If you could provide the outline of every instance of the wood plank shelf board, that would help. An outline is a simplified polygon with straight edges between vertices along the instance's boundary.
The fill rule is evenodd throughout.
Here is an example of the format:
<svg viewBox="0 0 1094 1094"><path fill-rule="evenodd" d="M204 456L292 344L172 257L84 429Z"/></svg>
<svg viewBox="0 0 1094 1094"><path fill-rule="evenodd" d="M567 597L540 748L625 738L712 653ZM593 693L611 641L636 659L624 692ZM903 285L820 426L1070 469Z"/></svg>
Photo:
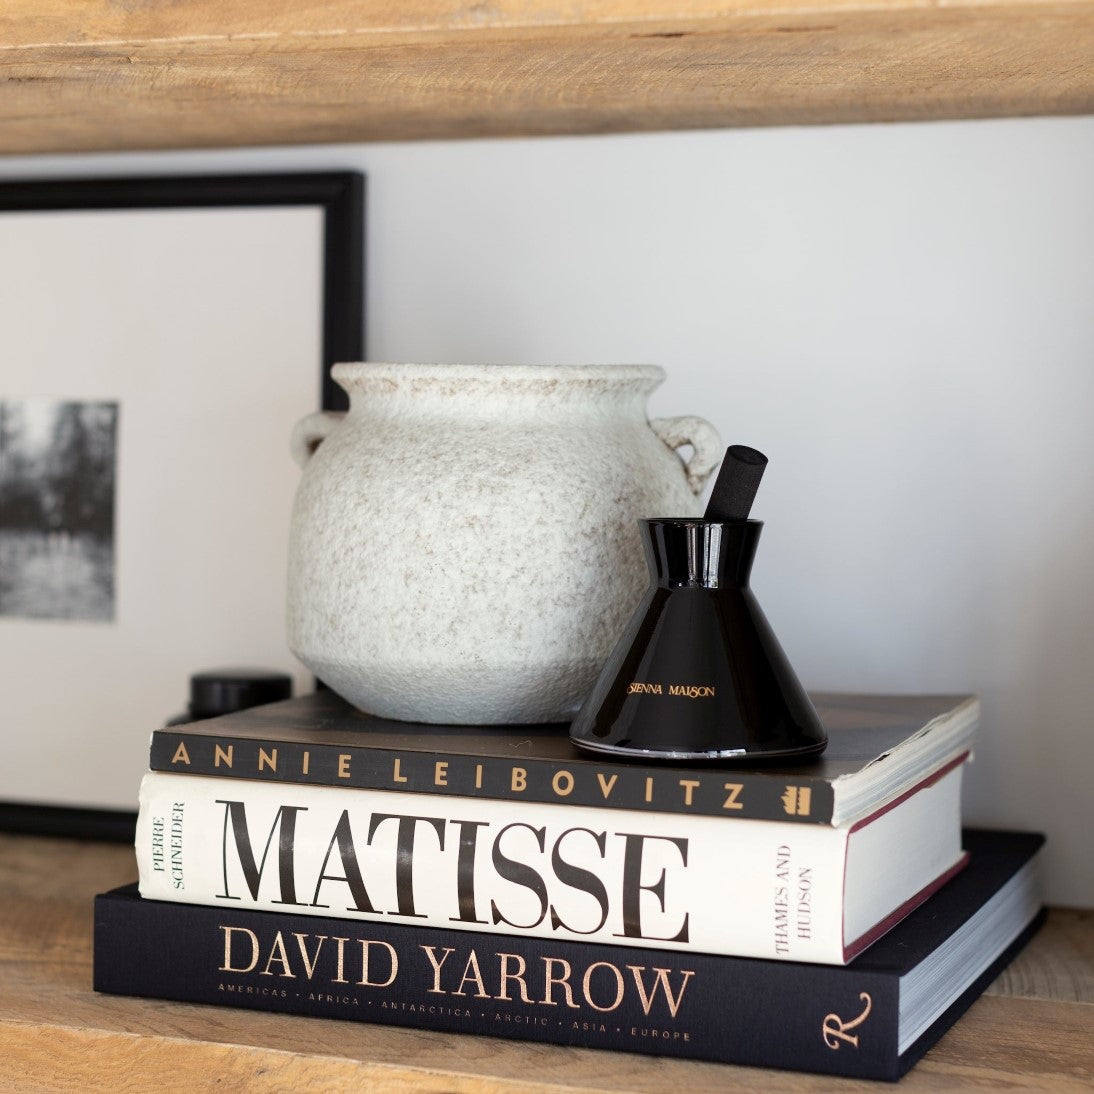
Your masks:
<svg viewBox="0 0 1094 1094"><path fill-rule="evenodd" d="M0 1090L159 1091L326 1091L376 1089L392 1092L446 1091L455 1094L582 1092L744 1091L788 1093L880 1090L878 1084L790 1073L287 1015L98 995L91 990L91 901L94 893L134 879L136 870L131 848L11 835L0 837ZM977 1003L899 1085L902 1091L1015 1089L1066 1092L1089 1091L1094 1085L1094 912L1054 910L1045 928Z"/></svg>
<svg viewBox="0 0 1094 1094"><path fill-rule="evenodd" d="M110 0L7 0L0 11L0 153L29 153L611 132L740 126L1094 113L1094 0L546 0L406 0L175 0L167 5Z"/></svg>

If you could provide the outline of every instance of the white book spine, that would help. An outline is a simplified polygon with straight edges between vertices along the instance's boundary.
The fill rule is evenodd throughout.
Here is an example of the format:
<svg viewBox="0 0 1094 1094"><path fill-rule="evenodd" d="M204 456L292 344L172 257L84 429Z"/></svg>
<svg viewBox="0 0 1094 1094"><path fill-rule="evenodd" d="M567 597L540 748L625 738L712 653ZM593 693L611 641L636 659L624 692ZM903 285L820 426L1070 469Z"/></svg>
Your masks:
<svg viewBox="0 0 1094 1094"><path fill-rule="evenodd" d="M141 896L152 899L302 913L434 927L833 964L844 962L844 893L848 830L825 826L684 815L297 785L154 773L142 783L136 842Z"/></svg>

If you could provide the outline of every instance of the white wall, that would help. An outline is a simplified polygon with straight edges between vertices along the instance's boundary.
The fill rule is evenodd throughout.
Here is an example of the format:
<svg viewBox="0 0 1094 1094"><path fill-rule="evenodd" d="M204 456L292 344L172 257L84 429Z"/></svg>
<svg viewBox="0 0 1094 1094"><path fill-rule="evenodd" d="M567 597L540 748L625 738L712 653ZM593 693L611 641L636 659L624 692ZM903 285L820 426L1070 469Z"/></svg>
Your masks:
<svg viewBox="0 0 1094 1094"><path fill-rule="evenodd" d="M984 698L984 727L966 798L970 821L1048 831L1052 901L1094 906L1094 728L1094 333L1094 118L715 132L617 137L9 159L0 161L0 177L353 168L369 174L369 356L379 360L559 362L653 361L665 365L670 378L650 403L654 414L703 413L728 441L755 444L772 458L754 514L767 522L752 583L791 659L808 686L865 690L975 690Z"/></svg>

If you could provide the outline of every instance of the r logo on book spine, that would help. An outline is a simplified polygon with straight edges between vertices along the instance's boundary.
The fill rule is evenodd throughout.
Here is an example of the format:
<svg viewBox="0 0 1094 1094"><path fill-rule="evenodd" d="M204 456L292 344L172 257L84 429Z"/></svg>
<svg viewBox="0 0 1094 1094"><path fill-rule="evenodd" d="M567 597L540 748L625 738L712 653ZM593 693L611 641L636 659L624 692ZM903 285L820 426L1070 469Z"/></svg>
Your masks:
<svg viewBox="0 0 1094 1094"><path fill-rule="evenodd" d="M822 1034L828 1047L833 1050L838 1050L841 1046L841 1042L846 1042L858 1049L858 1035L847 1032L862 1024L869 1015L872 1008L872 999L868 993L861 992L859 998L866 1005L862 1013L852 1020L845 1022L836 1013L829 1013L824 1019L822 1026Z"/></svg>

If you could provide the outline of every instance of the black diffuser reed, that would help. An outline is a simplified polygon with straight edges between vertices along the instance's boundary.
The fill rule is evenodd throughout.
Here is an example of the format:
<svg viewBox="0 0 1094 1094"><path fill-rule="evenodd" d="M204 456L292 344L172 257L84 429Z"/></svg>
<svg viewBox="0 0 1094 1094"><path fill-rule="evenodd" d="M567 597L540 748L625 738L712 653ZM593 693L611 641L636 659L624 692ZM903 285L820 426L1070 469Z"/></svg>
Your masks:
<svg viewBox="0 0 1094 1094"><path fill-rule="evenodd" d="M600 753L672 760L744 760L798 758L821 753L828 741L811 701L795 675L747 583L763 523L748 518L768 459L761 453L741 444L728 449L703 518L648 519L639 521L652 582L571 728L571 739L582 748Z"/></svg>
<svg viewBox="0 0 1094 1094"><path fill-rule="evenodd" d="M722 463L704 514L704 522L724 522L747 521L768 461L767 457L756 449L742 445L733 445L728 448Z"/></svg>

